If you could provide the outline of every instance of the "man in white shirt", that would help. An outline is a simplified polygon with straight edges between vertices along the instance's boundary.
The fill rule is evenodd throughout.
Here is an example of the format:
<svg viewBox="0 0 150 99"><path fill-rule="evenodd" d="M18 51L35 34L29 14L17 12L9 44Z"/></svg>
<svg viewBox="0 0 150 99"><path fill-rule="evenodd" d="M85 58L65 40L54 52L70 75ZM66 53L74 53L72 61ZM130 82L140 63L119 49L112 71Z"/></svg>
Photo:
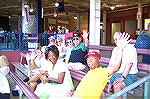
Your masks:
<svg viewBox="0 0 150 99"><path fill-rule="evenodd" d="M114 94L115 93L119 91L123 88L135 82L136 80L137 82L137 78L136 73L138 72L137 65L137 52L135 47L133 46L135 45L129 44L124 48L123 52L123 56L122 59L121 66L118 72L117 72L113 75L112 76L109 80L110 80L110 84L113 85ZM114 41L117 46L113 49L111 58L110 59L109 65L107 66L112 67L113 67L115 63L114 59L115 60L116 59L118 51L118 47L117 42L120 38L122 33L118 32L117 31L114 35Z"/></svg>

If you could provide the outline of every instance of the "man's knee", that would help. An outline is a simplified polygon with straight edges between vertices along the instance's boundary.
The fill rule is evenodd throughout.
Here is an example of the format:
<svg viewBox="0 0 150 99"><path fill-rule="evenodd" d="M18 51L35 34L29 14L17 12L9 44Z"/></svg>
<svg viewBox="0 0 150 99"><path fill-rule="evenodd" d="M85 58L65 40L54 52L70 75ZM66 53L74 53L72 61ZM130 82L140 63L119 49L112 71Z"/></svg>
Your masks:
<svg viewBox="0 0 150 99"><path fill-rule="evenodd" d="M113 89L115 92L120 90L124 88L126 85L124 82L120 82L120 83L113 85Z"/></svg>

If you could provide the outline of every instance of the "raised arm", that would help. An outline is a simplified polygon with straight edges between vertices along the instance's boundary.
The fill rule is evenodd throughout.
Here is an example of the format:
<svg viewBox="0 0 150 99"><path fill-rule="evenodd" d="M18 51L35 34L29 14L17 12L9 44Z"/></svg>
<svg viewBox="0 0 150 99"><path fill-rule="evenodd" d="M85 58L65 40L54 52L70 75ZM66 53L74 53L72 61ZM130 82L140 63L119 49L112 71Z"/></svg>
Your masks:
<svg viewBox="0 0 150 99"><path fill-rule="evenodd" d="M83 30L83 36L82 34L83 40L84 42L86 47L90 46L89 45L89 42L88 37L89 33L85 30Z"/></svg>

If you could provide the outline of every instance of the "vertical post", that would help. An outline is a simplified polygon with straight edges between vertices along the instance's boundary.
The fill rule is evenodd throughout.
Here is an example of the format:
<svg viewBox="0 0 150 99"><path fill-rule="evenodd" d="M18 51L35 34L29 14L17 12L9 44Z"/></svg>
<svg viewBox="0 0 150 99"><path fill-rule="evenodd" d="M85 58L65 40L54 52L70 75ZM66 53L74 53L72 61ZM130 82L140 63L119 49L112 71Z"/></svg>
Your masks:
<svg viewBox="0 0 150 99"><path fill-rule="evenodd" d="M142 30L142 11L143 11L140 3L138 6L137 19L137 27L138 31L137 29L138 35Z"/></svg>
<svg viewBox="0 0 150 99"><path fill-rule="evenodd" d="M41 0L36 0L36 33L42 33L43 32L42 27L43 27L42 20L42 4Z"/></svg>
<svg viewBox="0 0 150 99"><path fill-rule="evenodd" d="M103 41L102 42L104 46L106 43L106 25L107 21L106 23L107 17L106 19L107 15L106 17L107 14L106 11L103 11Z"/></svg>
<svg viewBox="0 0 150 99"><path fill-rule="evenodd" d="M44 30L48 31L48 17L44 17Z"/></svg>
<svg viewBox="0 0 150 99"><path fill-rule="evenodd" d="M145 82L144 85L144 99L150 99L150 80L149 80Z"/></svg>
<svg viewBox="0 0 150 99"><path fill-rule="evenodd" d="M29 13L28 6L29 8L28 3L28 1L27 0L23 0L22 3L22 20L21 18L22 22L22 32L25 33L29 33L28 25L29 17Z"/></svg>
<svg viewBox="0 0 150 99"><path fill-rule="evenodd" d="M100 15L101 11L101 0L90 0L90 36L89 34L90 38L90 45L100 45L100 17L101 13Z"/></svg>

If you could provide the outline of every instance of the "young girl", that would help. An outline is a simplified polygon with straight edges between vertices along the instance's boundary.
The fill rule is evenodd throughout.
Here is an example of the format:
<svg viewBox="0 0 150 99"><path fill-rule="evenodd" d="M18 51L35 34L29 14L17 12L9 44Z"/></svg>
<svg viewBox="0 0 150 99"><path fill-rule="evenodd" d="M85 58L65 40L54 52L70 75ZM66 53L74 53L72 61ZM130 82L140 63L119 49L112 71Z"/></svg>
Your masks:
<svg viewBox="0 0 150 99"><path fill-rule="evenodd" d="M8 58L7 57L2 55L1 57L0 55L0 80L1 78L0 83L0 99L10 99L10 87L6 76L9 72L9 69L8 64L9 66Z"/></svg>

